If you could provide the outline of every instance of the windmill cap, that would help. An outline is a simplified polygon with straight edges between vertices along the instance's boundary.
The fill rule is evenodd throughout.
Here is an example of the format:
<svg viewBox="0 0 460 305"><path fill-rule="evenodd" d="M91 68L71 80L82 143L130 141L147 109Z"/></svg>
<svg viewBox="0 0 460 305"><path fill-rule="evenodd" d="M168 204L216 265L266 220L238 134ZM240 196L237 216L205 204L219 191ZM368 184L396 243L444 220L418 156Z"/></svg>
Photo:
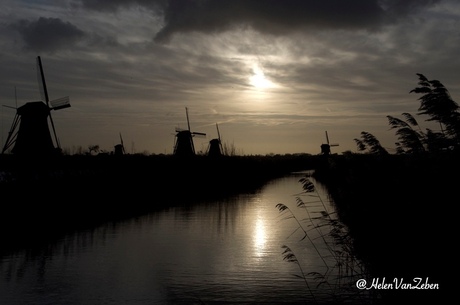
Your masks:
<svg viewBox="0 0 460 305"><path fill-rule="evenodd" d="M25 104L17 109L17 113L20 115L22 115L26 113L31 113L29 112L38 113L42 112L45 114L49 113L49 108L44 102L40 101L35 101L33 102L29 102Z"/></svg>

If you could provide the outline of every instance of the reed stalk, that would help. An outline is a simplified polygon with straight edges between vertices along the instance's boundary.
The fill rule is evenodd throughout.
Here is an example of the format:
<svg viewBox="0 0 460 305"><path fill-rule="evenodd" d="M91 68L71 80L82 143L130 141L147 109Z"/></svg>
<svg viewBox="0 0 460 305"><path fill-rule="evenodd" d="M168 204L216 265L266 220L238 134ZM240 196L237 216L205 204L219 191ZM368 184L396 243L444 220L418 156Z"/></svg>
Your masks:
<svg viewBox="0 0 460 305"><path fill-rule="evenodd" d="M353 241L345 227L339 220L332 217L333 213L329 212L324 201L318 192L314 184L308 175L298 180L302 185L303 192L296 195L296 203L297 207L302 209L307 213L307 218L302 220L309 222L308 226L302 223L292 210L286 205L282 203L275 204L280 213L289 213L289 216L284 219L294 218L298 226L290 236L299 229L303 231L304 235L301 240L308 239L326 267L326 271L322 273L315 271L305 273L299 261L292 251L287 245L283 245L283 260L297 264L301 272L301 277L305 282L308 290L312 296L315 292L311 287L306 276L310 276L318 283L316 288L322 285L326 285L330 295L336 303L351 298L358 303L358 298L362 298L365 291L354 289L354 282L359 278L367 278L367 273L364 267L354 254ZM318 247L309 234L309 230L304 229L311 226L316 232L326 247L328 254L321 253ZM311 213L312 204L320 203L322 209L319 217L314 217ZM327 263L325 258L330 255L333 259L333 266ZM305 201L299 196L307 196L315 199L312 201ZM330 230L326 233L321 229L327 226ZM333 241L327 240L327 236L331 237ZM351 287L353 290L347 291L347 287ZM363 300L368 301L365 295Z"/></svg>

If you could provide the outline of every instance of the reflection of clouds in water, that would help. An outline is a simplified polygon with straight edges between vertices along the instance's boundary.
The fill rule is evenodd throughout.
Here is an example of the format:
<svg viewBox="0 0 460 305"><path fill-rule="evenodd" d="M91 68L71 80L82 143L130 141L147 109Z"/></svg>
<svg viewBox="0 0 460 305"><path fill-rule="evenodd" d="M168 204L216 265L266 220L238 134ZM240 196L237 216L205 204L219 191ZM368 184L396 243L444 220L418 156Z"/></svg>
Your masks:
<svg viewBox="0 0 460 305"><path fill-rule="evenodd" d="M261 218L257 218L255 225L254 234L254 244L257 256L261 256L263 255L266 241L266 232L264 223L262 219Z"/></svg>

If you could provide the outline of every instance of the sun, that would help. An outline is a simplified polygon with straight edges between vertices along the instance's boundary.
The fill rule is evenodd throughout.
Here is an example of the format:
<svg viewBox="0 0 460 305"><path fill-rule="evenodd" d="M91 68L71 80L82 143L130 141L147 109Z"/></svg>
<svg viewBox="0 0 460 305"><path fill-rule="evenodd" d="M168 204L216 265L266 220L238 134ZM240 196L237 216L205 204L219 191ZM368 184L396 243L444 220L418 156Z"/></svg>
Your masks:
<svg viewBox="0 0 460 305"><path fill-rule="evenodd" d="M264 89L274 87L274 84L270 80L266 78L264 73L262 69L258 66L256 65L254 66L253 67L253 73L249 78L249 83L254 87L257 89Z"/></svg>

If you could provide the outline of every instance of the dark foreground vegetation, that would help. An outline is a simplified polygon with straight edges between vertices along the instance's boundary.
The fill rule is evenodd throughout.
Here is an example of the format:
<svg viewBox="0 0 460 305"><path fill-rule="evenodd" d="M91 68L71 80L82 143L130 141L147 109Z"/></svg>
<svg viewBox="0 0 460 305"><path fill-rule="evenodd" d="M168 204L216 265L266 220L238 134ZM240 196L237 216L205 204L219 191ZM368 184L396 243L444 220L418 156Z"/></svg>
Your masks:
<svg viewBox="0 0 460 305"><path fill-rule="evenodd" d="M455 264L453 246L457 238L456 217L453 213L453 208L458 200L460 154L453 152L446 152L441 154L401 155L386 155L354 154L329 158L314 172L314 177L326 186L337 207L340 219L346 225L353 240L355 253L365 264L369 273L368 282L373 279L383 280L394 285L394 279L403 280L415 285L414 279L421 278L423 283L439 284L439 289L391 289L378 289L386 304L397 304L404 299L412 304L437 303L442 304L448 292L453 292L456 274L452 269Z"/></svg>
<svg viewBox="0 0 460 305"><path fill-rule="evenodd" d="M355 154L320 156L309 155L225 157L213 159L202 156L185 159L172 156L71 156L42 160L22 160L9 155L1 155L1 211L0 222L1 254L42 243L44 239L53 239L76 229L89 228L104 222L126 219L173 206L193 204L198 201L218 199L244 192L255 190L269 181L295 171L314 169L314 179L325 185L338 210L339 218L348 228L356 256L365 264L369 279L376 278L392 284L395 278L410 282L417 277L439 285L439 290L378 290L386 304L393 304L403 298L409 298L415 303L421 300L438 300L453 285L456 274L452 272L455 237L455 216L453 212L457 201L458 173L460 169L459 154L453 150L437 154Z"/></svg>
<svg viewBox="0 0 460 305"><path fill-rule="evenodd" d="M257 189L268 181L295 171L313 168L318 156L302 155L274 156L238 156L211 158L204 156L196 156L188 158L180 158L170 155L143 156L139 155L62 156L50 158L19 158L12 155L0 155L0 189L1 199L0 234L3 249L26 246L30 243L39 242L44 237L50 237L71 230L92 226L107 221L119 220L144 214L155 210L177 205L185 205L200 201L217 199Z"/></svg>

